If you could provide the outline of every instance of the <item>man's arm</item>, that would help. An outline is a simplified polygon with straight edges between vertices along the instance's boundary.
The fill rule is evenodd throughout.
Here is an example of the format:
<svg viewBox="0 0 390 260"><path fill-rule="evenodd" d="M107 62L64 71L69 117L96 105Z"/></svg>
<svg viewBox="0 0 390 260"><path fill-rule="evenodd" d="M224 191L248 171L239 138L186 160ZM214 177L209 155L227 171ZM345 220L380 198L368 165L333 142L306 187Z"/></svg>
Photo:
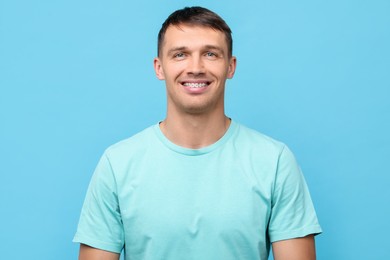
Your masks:
<svg viewBox="0 0 390 260"><path fill-rule="evenodd" d="M313 234L305 237L279 241L273 243L272 245L273 255L275 260L316 260L315 243Z"/></svg>
<svg viewBox="0 0 390 260"><path fill-rule="evenodd" d="M80 244L79 260L119 260L120 255L119 254L106 251L95 248L89 246L84 244Z"/></svg>

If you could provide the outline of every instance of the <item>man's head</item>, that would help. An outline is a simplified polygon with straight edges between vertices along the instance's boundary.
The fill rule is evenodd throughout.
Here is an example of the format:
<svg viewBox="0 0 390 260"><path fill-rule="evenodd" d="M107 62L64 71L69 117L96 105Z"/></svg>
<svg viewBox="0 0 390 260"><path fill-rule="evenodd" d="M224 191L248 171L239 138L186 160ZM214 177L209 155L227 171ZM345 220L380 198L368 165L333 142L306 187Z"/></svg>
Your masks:
<svg viewBox="0 0 390 260"><path fill-rule="evenodd" d="M205 8L201 7L186 7L172 13L165 21L162 25L158 35L158 56L160 57L164 41L166 31L169 26L181 26L179 25L197 26L211 28L223 32L225 36L228 49L228 53L231 58L232 54L232 47L233 43L231 34L231 30L224 20L220 16L213 12Z"/></svg>
<svg viewBox="0 0 390 260"><path fill-rule="evenodd" d="M226 24L218 15L206 9L199 7L194 7L183 9L175 12L165 21L159 35L159 55L154 60L154 66L157 78L165 81L167 92L168 104L168 114L172 116L172 110L176 113L196 114L215 113L223 113L224 105L224 92L226 80L232 78L234 74L236 65L236 59L231 52L231 36L229 27Z"/></svg>

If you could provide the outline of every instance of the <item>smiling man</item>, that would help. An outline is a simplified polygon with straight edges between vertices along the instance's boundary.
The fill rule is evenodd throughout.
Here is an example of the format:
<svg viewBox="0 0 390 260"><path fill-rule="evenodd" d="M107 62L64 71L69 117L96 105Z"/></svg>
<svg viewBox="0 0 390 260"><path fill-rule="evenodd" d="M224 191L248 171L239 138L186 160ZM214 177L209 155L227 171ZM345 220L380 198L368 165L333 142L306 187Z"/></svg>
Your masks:
<svg viewBox="0 0 390 260"><path fill-rule="evenodd" d="M272 245L275 260L315 260L314 236L321 232L306 184L293 155L285 145L246 127L227 117L224 110L225 81L235 75L236 59L232 54L232 41L230 27L216 14L199 6L179 10L170 15L164 23L158 37L158 57L153 61L157 78L165 81L167 94L167 114L164 120L130 138L109 147L101 158L91 181L82 211L78 228L74 241L81 243L79 259L119 259L120 252L124 249L126 259L267 259Z"/></svg>

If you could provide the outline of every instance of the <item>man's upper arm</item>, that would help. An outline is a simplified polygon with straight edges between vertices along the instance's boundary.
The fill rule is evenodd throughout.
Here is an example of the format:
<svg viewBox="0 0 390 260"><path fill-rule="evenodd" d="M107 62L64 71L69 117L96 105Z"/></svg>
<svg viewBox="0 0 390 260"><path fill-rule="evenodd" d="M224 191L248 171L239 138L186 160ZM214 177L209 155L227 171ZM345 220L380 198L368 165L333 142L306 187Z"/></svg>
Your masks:
<svg viewBox="0 0 390 260"><path fill-rule="evenodd" d="M124 234L123 223L122 223L115 177L107 154L105 153L102 157L91 179L83 206L77 231L72 242L89 245L89 246L112 252L120 253L124 246Z"/></svg>
<svg viewBox="0 0 390 260"><path fill-rule="evenodd" d="M310 235L305 237L278 241L272 244L273 255L275 260L316 260L315 243L314 236Z"/></svg>
<svg viewBox="0 0 390 260"><path fill-rule="evenodd" d="M94 248L84 244L80 244L79 260L119 260L120 255L119 254Z"/></svg>

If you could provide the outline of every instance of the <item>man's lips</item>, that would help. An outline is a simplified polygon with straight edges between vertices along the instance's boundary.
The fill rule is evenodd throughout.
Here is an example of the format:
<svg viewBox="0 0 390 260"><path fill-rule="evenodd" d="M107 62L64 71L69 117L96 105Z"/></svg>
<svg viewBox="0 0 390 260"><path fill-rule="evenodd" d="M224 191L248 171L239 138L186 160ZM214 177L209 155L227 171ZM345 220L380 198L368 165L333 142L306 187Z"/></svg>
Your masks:
<svg viewBox="0 0 390 260"><path fill-rule="evenodd" d="M181 81L181 84L188 92L193 93L201 93L207 89L207 88L211 83L210 81L204 80L189 80L187 81Z"/></svg>
<svg viewBox="0 0 390 260"><path fill-rule="evenodd" d="M207 87L210 83L210 81L204 80L195 80L197 81L192 80L190 81L182 81L181 83L184 87L191 88L202 88Z"/></svg>
<svg viewBox="0 0 390 260"><path fill-rule="evenodd" d="M206 83L184 83L183 86L191 88L202 88L208 86L208 84Z"/></svg>

